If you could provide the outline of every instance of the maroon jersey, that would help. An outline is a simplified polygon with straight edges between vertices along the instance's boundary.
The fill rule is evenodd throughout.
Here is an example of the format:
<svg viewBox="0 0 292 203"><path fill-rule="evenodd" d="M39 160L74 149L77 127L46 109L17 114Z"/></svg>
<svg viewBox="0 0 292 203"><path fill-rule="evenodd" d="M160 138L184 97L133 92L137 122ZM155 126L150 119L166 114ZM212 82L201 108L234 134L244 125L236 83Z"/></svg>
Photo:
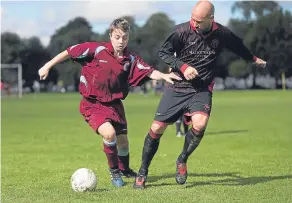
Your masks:
<svg viewBox="0 0 292 203"><path fill-rule="evenodd" d="M153 68L147 64L138 56L128 52L126 49L123 56L117 59L114 55L114 51L111 43L101 42L87 42L82 44L78 44L67 48L68 53L74 61L79 63L83 66L81 72L79 90L80 94L85 98L94 99L100 102L110 102L119 99L125 99L129 91L129 86L140 86L149 79L148 75L153 72Z"/></svg>

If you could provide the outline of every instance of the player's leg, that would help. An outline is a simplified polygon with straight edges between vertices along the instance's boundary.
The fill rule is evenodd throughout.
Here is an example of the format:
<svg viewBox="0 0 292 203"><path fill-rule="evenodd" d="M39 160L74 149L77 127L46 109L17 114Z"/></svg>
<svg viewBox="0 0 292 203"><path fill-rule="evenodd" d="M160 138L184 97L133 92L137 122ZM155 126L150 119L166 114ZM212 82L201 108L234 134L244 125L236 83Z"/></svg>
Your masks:
<svg viewBox="0 0 292 203"><path fill-rule="evenodd" d="M182 135L181 129L181 125L183 121L182 122L182 117L180 117L175 123L176 131L176 135L177 137L181 137Z"/></svg>
<svg viewBox="0 0 292 203"><path fill-rule="evenodd" d="M150 166L151 162L157 151L159 146L161 136L166 129L168 125L166 124L158 123L154 121L148 133L145 138L144 143L142 154L142 161L141 166L136 177L133 187L137 189L144 189L145 187L145 183L147 178L149 166Z"/></svg>
<svg viewBox="0 0 292 203"><path fill-rule="evenodd" d="M98 127L97 131L103 138L103 142L104 152L107 158L111 176L112 184L117 187L120 187L124 185L124 183L121 177L119 168L118 163L118 157L117 140L116 133L114 128L110 122L105 122Z"/></svg>
<svg viewBox="0 0 292 203"><path fill-rule="evenodd" d="M117 144L116 131L111 122L119 120L112 115L117 115L115 109L111 106L106 106L99 103L93 101L89 101L83 98L80 103L80 112L84 117L85 120L95 132L101 135L103 139L103 150L107 158L110 171L111 178L112 180L112 184L120 188L124 183L121 177L120 171L118 165L118 155ZM121 120L123 119L118 119Z"/></svg>
<svg viewBox="0 0 292 203"><path fill-rule="evenodd" d="M184 120L183 118L182 120L184 131L184 135L183 133L184 137L188 131L189 126Z"/></svg>
<svg viewBox="0 0 292 203"><path fill-rule="evenodd" d="M119 134L121 135L117 135L117 141L118 159L118 165L122 175L128 178L132 177L136 177L137 173L133 171L130 167L130 162L129 145L128 138L127 134Z"/></svg>
<svg viewBox="0 0 292 203"><path fill-rule="evenodd" d="M127 133L127 122L124 107L122 101L118 101L113 104L111 108L114 109L114 114L112 118L112 119L118 121L116 122L112 122L113 125L115 129L117 138L118 159L118 162L119 168L120 170L122 175L126 177L135 177L137 174L130 168L129 164L130 164L129 143Z"/></svg>
<svg viewBox="0 0 292 203"><path fill-rule="evenodd" d="M145 138L144 143L142 155L142 161L141 166L138 172L138 174L134 183L134 188L138 188L141 189L145 188L146 177L147 177L150 164L158 149L161 137L164 132L169 124L173 124L179 117L182 113L183 109L183 102L181 98L185 97L179 97L180 93L173 92L172 90L166 89L163 96L157 109L156 115L149 131Z"/></svg>
<svg viewBox="0 0 292 203"><path fill-rule="evenodd" d="M163 123L159 123L161 122L154 121L148 133L145 138L144 143L144 145L142 155L142 162L141 167L139 171L140 175L142 172L142 174L147 175L148 173L148 169L150 165L152 160L158 149L160 141L160 139L166 129L168 125L169 124Z"/></svg>
<svg viewBox="0 0 292 203"><path fill-rule="evenodd" d="M212 93L208 92L201 92L197 93L189 103L189 113L186 115L191 116L192 125L192 129L191 127L186 134L183 149L177 160L176 164L177 170L176 175L176 179L177 183L182 184L186 183L187 175L187 166L186 164L189 157L195 150L199 145L204 135L205 130L207 126L208 121L211 110L212 100Z"/></svg>

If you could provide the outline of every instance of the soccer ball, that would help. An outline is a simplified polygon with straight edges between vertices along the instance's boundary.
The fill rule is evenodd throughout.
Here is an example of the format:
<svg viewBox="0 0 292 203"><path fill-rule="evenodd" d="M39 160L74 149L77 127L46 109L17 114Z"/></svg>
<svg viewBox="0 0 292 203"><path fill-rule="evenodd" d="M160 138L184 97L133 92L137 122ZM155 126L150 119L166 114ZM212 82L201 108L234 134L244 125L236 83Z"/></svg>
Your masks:
<svg viewBox="0 0 292 203"><path fill-rule="evenodd" d="M71 177L71 184L73 191L78 192L80 192L93 191L96 187L97 182L97 178L94 172L90 169L85 168L81 168L77 170L76 170Z"/></svg>

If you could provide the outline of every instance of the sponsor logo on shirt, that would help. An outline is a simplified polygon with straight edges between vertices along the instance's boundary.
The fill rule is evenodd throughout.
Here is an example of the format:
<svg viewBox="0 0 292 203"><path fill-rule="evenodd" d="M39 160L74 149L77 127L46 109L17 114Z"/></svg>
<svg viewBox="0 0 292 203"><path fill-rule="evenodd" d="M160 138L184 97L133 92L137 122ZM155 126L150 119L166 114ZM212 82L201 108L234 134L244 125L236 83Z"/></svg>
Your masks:
<svg viewBox="0 0 292 203"><path fill-rule="evenodd" d="M212 48L217 48L219 44L219 40L215 39L213 39L211 43Z"/></svg>

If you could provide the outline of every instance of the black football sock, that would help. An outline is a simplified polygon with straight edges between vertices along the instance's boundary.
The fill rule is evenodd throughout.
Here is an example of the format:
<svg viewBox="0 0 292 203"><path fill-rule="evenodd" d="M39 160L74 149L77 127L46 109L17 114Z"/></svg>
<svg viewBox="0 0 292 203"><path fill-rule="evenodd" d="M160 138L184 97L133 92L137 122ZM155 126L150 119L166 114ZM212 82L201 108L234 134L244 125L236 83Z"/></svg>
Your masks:
<svg viewBox="0 0 292 203"><path fill-rule="evenodd" d="M185 140L182 153L179 156L177 160L180 163L186 163L188 159L188 158L198 146L200 143L203 137L204 133L204 131L198 131L193 128L192 128L186 133Z"/></svg>
<svg viewBox="0 0 292 203"><path fill-rule="evenodd" d="M123 170L127 170L131 167L129 167L129 162L130 158L129 153L126 155L119 155L118 153L118 165L120 170L125 171Z"/></svg>
<svg viewBox="0 0 292 203"><path fill-rule="evenodd" d="M152 160L158 149L161 136L163 135L154 133L150 128L150 130L145 139L144 144L142 155L142 162L141 167L139 171L140 174L147 175L148 173L148 169Z"/></svg>

